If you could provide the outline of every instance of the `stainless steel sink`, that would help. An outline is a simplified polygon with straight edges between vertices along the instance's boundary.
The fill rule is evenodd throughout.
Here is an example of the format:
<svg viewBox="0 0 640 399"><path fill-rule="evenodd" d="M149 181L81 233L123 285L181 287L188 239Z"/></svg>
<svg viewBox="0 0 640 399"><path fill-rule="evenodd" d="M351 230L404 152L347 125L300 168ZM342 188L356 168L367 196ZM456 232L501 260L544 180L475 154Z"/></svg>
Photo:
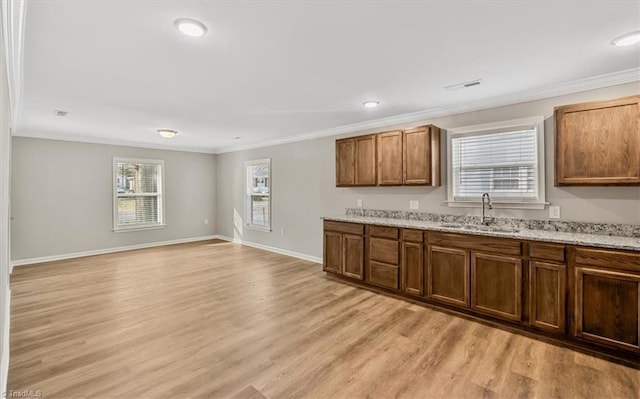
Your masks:
<svg viewBox="0 0 640 399"><path fill-rule="evenodd" d="M440 223L440 227L447 228L461 228L465 227L461 224L449 223Z"/></svg>
<svg viewBox="0 0 640 399"><path fill-rule="evenodd" d="M446 228L454 228L467 230L472 231L485 231L490 232L511 233L515 233L521 230L512 228L495 226L477 225L467 225L451 223L441 223L440 226Z"/></svg>

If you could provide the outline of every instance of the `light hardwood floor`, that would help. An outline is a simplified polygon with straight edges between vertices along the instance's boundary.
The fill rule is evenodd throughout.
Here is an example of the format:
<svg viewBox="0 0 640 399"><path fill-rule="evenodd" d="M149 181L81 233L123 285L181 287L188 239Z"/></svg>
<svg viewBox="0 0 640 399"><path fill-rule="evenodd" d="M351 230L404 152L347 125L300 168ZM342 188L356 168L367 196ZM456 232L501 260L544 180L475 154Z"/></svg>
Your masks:
<svg viewBox="0 0 640 399"><path fill-rule="evenodd" d="M119 253L16 268L12 277L11 354L9 388L15 390L41 390L43 398L302 398L414 398L545 397L640 398L640 371L400 300L327 279L317 264L230 243L209 241Z"/></svg>

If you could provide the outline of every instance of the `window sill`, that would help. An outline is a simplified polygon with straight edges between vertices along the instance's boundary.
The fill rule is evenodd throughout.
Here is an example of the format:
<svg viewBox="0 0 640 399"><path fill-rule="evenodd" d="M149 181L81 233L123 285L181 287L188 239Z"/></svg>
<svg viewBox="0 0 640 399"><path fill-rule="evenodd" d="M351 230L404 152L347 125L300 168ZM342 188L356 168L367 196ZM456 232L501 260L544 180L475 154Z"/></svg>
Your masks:
<svg viewBox="0 0 640 399"><path fill-rule="evenodd" d="M250 225L245 225L245 229L250 230L266 232L270 232L272 231L270 227L265 227Z"/></svg>
<svg viewBox="0 0 640 399"><path fill-rule="evenodd" d="M162 229L166 227L166 224L162 224L158 225L150 225L140 226L124 227L114 228L113 231L115 233L122 233L136 231L154 230L158 229Z"/></svg>
<svg viewBox="0 0 640 399"><path fill-rule="evenodd" d="M492 201L492 205L494 209L544 209L550 203L546 202L510 202ZM444 201L450 207L475 208L482 208L482 201Z"/></svg>

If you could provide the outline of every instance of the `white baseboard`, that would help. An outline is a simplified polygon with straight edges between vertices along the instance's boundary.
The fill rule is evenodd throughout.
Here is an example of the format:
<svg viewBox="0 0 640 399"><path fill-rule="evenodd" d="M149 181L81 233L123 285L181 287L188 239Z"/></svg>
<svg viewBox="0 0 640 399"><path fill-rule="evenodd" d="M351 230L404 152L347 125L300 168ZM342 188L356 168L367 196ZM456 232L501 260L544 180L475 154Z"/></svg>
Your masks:
<svg viewBox="0 0 640 399"><path fill-rule="evenodd" d="M21 266L47 262L63 260L82 257L98 255L148 248L169 245L194 242L219 238L223 239L216 235L210 235L208 236L203 236L157 242L118 247L79 252L71 253L49 256L17 260L11 261L11 269L12 271L14 266Z"/></svg>
<svg viewBox="0 0 640 399"><path fill-rule="evenodd" d="M219 235L216 238L227 241L232 242L267 251L289 256L316 263L322 264L323 262L322 258L309 255L293 251L291 251L274 247L243 240L225 236Z"/></svg>

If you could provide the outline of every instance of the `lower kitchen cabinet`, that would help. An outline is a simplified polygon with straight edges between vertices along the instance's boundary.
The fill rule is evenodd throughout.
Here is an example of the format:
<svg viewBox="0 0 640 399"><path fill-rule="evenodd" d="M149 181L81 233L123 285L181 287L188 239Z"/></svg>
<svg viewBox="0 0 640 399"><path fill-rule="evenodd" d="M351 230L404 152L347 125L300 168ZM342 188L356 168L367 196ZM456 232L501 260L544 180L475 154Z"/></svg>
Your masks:
<svg viewBox="0 0 640 399"><path fill-rule="evenodd" d="M343 237L343 274L346 276L362 280L364 276L363 274L364 256L364 237L361 236L345 234Z"/></svg>
<svg viewBox="0 0 640 399"><path fill-rule="evenodd" d="M423 260L424 254L424 244L413 242L402 242L402 266L401 270L402 278L402 290L410 295L423 296L424 276L424 264Z"/></svg>
<svg viewBox="0 0 640 399"><path fill-rule="evenodd" d="M575 319L576 317L575 334L579 338L640 353L640 333L639 329L640 315L639 311L640 293L640 274L628 272L597 269L578 265L575 269L576 278Z"/></svg>
<svg viewBox="0 0 640 399"><path fill-rule="evenodd" d="M607 354L640 366L640 252L609 249L459 233L446 233L409 228L324 221L324 270L351 280L361 280L361 285L396 291L396 295L431 304L457 308L458 312L489 320L493 323L506 323L510 326L562 341L568 345Z"/></svg>
<svg viewBox="0 0 640 399"><path fill-rule="evenodd" d="M539 261L531 261L529 268L529 310L530 324L543 330L559 333L565 333L566 314L565 310L566 284L566 265Z"/></svg>
<svg viewBox="0 0 640 399"><path fill-rule="evenodd" d="M329 272L337 274L341 274L351 278L362 280L364 279L364 237L362 234L365 226L357 224L334 222L325 221L325 227L323 243L323 270Z"/></svg>
<svg viewBox="0 0 640 399"><path fill-rule="evenodd" d="M493 255L471 252L471 308L477 311L508 320L520 321L522 317L522 260L517 258L498 255Z"/></svg>
<svg viewBox="0 0 640 399"><path fill-rule="evenodd" d="M400 255L399 248L400 244L398 240L399 232L397 228L373 227L369 229L368 244L368 256L366 264L366 281L370 284L381 287L396 290L400 289L399 283L400 279L399 274L400 269L399 265Z"/></svg>
<svg viewBox="0 0 640 399"><path fill-rule="evenodd" d="M464 250L432 246L428 246L427 263L427 271L426 294L427 298L437 301L453 305L464 307L469 307L469 252Z"/></svg>
<svg viewBox="0 0 640 399"><path fill-rule="evenodd" d="M342 272L342 259L343 249L342 234L337 232L325 231L324 236L323 249L324 247L323 266L323 270L329 272L341 274Z"/></svg>

